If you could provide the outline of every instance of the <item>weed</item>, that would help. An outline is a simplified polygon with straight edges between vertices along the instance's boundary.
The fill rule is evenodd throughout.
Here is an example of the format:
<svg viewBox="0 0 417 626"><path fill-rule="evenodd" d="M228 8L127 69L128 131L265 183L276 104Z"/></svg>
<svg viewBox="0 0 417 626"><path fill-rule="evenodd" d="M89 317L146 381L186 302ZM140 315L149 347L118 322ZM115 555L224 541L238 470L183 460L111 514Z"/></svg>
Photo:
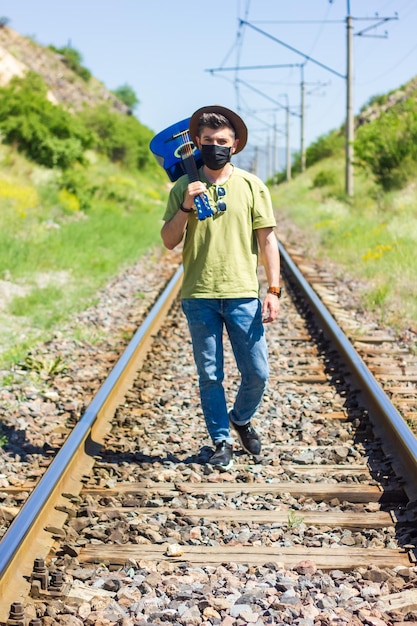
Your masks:
<svg viewBox="0 0 417 626"><path fill-rule="evenodd" d="M287 524L289 528L295 528L299 527L302 522L304 521L304 517L302 516L297 516L296 511L292 509L291 508L288 514L287 523Z"/></svg>
<svg viewBox="0 0 417 626"><path fill-rule="evenodd" d="M122 330L120 334L122 341L129 342L132 338L132 332L127 330Z"/></svg>
<svg viewBox="0 0 417 626"><path fill-rule="evenodd" d="M364 298L367 304L372 311L379 307L382 307L387 297L388 291L388 285L382 285L380 286L369 290Z"/></svg>
<svg viewBox="0 0 417 626"><path fill-rule="evenodd" d="M332 171L320 170L314 178L313 183L313 187L322 187L335 184L337 179L335 175Z"/></svg>
<svg viewBox="0 0 417 626"><path fill-rule="evenodd" d="M41 355L37 356L29 354L24 358L24 368L42 375L51 376L63 372L69 367L62 359L60 355L52 359L49 359Z"/></svg>
<svg viewBox="0 0 417 626"><path fill-rule="evenodd" d="M406 422L407 425L414 434L417 435L417 424L415 420L416 419L408 418L407 417Z"/></svg>
<svg viewBox="0 0 417 626"><path fill-rule="evenodd" d="M72 335L75 340L93 345L99 344L101 342L106 338L106 334L104 330L100 330L96 328L85 325L79 325L72 331Z"/></svg>
<svg viewBox="0 0 417 626"><path fill-rule="evenodd" d="M0 448L4 447L8 443L8 439L7 437L0 428Z"/></svg>
<svg viewBox="0 0 417 626"><path fill-rule="evenodd" d="M362 258L364 261L375 260L381 258L386 252L391 250L393 246L389 245L385 245L379 244L374 247L375 248L369 249L364 255L363 253Z"/></svg>
<svg viewBox="0 0 417 626"><path fill-rule="evenodd" d="M8 372L2 377L1 381L1 385L2 387L6 387L12 385L15 381L15 377L13 372Z"/></svg>

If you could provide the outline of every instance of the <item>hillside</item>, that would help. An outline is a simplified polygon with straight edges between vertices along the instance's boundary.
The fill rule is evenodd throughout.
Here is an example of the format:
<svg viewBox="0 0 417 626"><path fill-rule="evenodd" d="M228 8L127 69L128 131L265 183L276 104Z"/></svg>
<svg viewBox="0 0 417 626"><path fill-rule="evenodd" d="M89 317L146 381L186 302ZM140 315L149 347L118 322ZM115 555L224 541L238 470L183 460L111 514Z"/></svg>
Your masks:
<svg viewBox="0 0 417 626"><path fill-rule="evenodd" d="M408 100L409 99L416 99L417 95L417 77L415 77L403 85L387 94L385 94L372 98L369 104L363 106L361 111L356 119L356 126L358 127L379 117L397 104Z"/></svg>
<svg viewBox="0 0 417 626"><path fill-rule="evenodd" d="M121 271L133 265L159 241L160 219L168 189L166 176L149 150L152 131L140 123L129 107L112 93L81 64L81 56L76 50L64 46L59 51L40 45L5 26L0 27L0 267L0 364L22 359L39 340L46 339L72 315L88 306L100 288ZM138 285L138 297L143 286Z"/></svg>
<svg viewBox="0 0 417 626"><path fill-rule="evenodd" d="M68 67L65 57L48 48L42 46L30 39L19 34L9 27L5 26L0 28L0 86L6 86L13 76L23 76L30 70L40 74L48 87L48 97L51 102L62 105L69 110L80 110L84 106L91 106L106 103L114 110L123 113L129 113L129 108L113 94L99 81L92 76L88 82L84 80Z"/></svg>
<svg viewBox="0 0 417 626"><path fill-rule="evenodd" d="M148 150L152 131L141 125L130 109L93 76L85 80L70 68L67 57L22 36L7 27L0 28L0 121L2 136L0 152L0 363L21 359L37 340L48 338L73 313L84 309L102 286L119 271L134 264L144 252L161 245L159 230L169 188L165 173ZM377 96L364 106L357 120L355 155L355 196L347 199L344 190L344 129L336 129L307 148L307 170L301 175L294 166L292 181L271 185L280 238L289 240L293 231L305 258L319 258L327 265L332 265L345 283L355 284L364 310L375 312L382 321L408 331L417 327L417 267L414 260L417 237L417 187L415 180L417 133L416 79L386 95ZM25 85L6 87L15 76ZM40 89L38 73L45 83ZM138 285L138 298L143 287Z"/></svg>

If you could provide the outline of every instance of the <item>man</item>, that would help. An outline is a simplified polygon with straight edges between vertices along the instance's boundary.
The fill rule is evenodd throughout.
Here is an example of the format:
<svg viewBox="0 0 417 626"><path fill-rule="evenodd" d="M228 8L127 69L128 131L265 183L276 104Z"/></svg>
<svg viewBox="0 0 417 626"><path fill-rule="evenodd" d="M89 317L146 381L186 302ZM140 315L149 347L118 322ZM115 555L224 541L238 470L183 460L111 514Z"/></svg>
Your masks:
<svg viewBox="0 0 417 626"><path fill-rule="evenodd" d="M268 354L263 325L276 319L279 311L279 297L280 259L274 228L276 224L268 189L258 177L231 164L231 156L241 151L247 142L247 127L239 115L223 106L213 105L198 109L190 118L190 137L200 151L203 164L199 171L199 180L191 183L186 175L177 180L170 193L161 234L164 245L173 250L184 238L183 251L184 278L181 295L182 307L187 319L192 339L194 357L198 373L201 403L207 429L216 449L208 462L223 471L232 465L234 440L231 432L236 433L244 450L257 457L262 449L260 439L250 422L262 399L269 373ZM240 386L232 408L228 413L223 382L223 331L226 327L241 378ZM214 216L200 221L195 213L194 199L201 194L207 194L211 207L218 209ZM257 276L258 252L265 268L269 288L261 305L259 298L259 285Z"/></svg>

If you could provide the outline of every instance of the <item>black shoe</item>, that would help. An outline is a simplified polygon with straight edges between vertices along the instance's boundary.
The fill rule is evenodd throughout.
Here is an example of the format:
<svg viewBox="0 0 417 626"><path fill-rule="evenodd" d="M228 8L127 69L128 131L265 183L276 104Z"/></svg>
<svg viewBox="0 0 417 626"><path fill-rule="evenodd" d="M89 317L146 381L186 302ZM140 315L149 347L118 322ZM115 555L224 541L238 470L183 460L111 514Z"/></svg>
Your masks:
<svg viewBox="0 0 417 626"><path fill-rule="evenodd" d="M233 462L233 452L232 445L227 443L226 441L222 441L216 445L216 449L215 451L209 460L208 463L221 469L227 470L232 466Z"/></svg>
<svg viewBox="0 0 417 626"><path fill-rule="evenodd" d="M246 452L255 456L259 455L261 450L261 444L259 436L249 422L248 424L244 425L238 425L231 421L230 422L231 425L236 432L240 440L242 447Z"/></svg>

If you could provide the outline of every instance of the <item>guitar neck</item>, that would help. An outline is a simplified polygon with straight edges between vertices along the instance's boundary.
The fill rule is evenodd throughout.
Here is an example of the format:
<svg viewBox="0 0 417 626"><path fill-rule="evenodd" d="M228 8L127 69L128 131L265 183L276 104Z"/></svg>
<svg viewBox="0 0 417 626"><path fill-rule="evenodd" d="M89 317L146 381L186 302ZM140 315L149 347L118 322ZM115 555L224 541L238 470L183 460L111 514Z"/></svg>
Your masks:
<svg viewBox="0 0 417 626"><path fill-rule="evenodd" d="M188 176L190 182L195 182L199 180L199 178L197 166L193 154L182 159L183 164L186 172Z"/></svg>

